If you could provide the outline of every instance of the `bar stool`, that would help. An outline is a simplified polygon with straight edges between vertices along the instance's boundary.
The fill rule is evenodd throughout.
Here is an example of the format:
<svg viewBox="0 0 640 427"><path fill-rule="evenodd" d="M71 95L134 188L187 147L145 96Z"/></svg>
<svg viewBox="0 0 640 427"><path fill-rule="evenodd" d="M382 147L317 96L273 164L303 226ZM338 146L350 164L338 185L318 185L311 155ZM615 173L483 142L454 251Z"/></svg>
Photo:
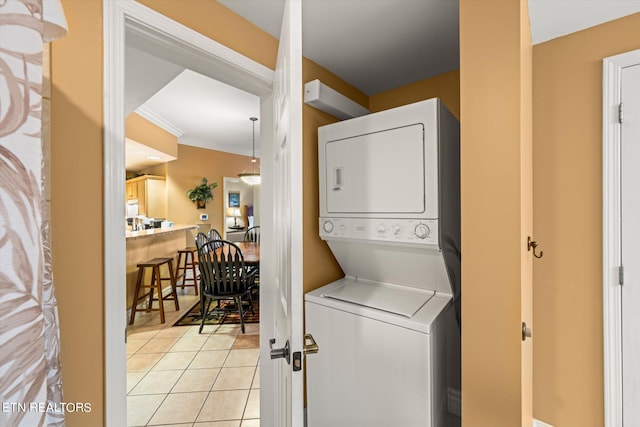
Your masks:
<svg viewBox="0 0 640 427"><path fill-rule="evenodd" d="M176 271L176 284L181 278L181 289L185 289L185 286L190 286L194 287L196 297L198 294L198 280L199 276L196 269L197 262L195 256L197 249L196 247L188 247L184 249L178 250L177 266ZM187 277L187 271L191 269L192 275L191 277ZM191 280L191 284L186 284L187 280Z"/></svg>
<svg viewBox="0 0 640 427"><path fill-rule="evenodd" d="M129 324L133 325L139 300L149 297L148 308L144 311L159 311L160 315L161 323L165 323L164 309L163 302L167 300L174 300L176 312L180 309L177 296L175 276L173 269L173 258L155 258L142 263L137 264L138 272L133 303ZM163 296L162 289L162 281L170 281L171 285L171 293L166 297ZM149 284L143 284L146 267L152 269L151 280ZM161 277L160 266L167 264L169 273L169 277ZM151 308L153 301L158 301L159 308L155 309ZM141 296L140 289L149 289L149 292ZM157 297L154 299L154 289L157 293Z"/></svg>

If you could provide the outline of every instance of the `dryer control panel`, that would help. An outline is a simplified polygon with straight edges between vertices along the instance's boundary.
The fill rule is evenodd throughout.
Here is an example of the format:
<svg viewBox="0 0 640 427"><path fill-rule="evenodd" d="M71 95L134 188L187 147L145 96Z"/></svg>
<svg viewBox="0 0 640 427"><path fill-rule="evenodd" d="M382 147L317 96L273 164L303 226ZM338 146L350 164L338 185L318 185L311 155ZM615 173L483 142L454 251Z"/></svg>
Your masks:
<svg viewBox="0 0 640 427"><path fill-rule="evenodd" d="M341 218L325 217L320 219L320 237L324 240L342 239L349 240L353 239L397 243L406 243L437 246L439 241L438 220L393 219L375 218Z"/></svg>

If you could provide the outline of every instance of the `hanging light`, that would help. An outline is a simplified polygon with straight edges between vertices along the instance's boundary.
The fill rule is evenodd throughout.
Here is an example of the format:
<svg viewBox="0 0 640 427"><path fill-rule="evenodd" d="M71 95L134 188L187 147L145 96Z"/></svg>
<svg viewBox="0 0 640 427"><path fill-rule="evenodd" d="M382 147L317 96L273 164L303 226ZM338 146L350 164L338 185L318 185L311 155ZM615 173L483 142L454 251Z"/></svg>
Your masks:
<svg viewBox="0 0 640 427"><path fill-rule="evenodd" d="M246 170L249 169L249 165L242 173L238 174L242 181L250 185L260 184L261 180L258 161L255 156L255 123L258 119L255 117L250 117L250 119L253 123L253 140L251 164L250 163L251 170L250 172Z"/></svg>

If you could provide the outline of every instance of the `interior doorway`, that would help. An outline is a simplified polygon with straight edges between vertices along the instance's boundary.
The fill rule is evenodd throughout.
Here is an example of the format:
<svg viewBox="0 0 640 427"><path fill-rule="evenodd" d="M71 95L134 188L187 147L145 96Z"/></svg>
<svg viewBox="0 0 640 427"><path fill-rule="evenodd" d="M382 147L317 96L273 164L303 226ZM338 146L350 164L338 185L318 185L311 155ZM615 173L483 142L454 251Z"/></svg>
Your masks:
<svg viewBox="0 0 640 427"><path fill-rule="evenodd" d="M640 268L637 262L640 258L640 186L640 171L637 167L640 163L640 90L640 64L623 68L621 80L621 102L623 106L623 119L621 136L622 184L621 264L623 268L622 277L622 344L623 426L640 425L640 406L636 403L640 402L640 310Z"/></svg>
<svg viewBox="0 0 640 427"><path fill-rule="evenodd" d="M637 308L640 303L640 269L636 262L640 255L640 225L637 220L640 215L640 173L637 167L640 162L640 147L637 143L640 138L640 49L605 59L603 65L603 288L605 383L605 426L610 427L636 425L640 424L640 409L636 403L640 398L640 315Z"/></svg>
<svg viewBox="0 0 640 427"><path fill-rule="evenodd" d="M239 241L244 238L244 234L249 228L260 225L260 186L251 185L244 183L239 177L223 177L224 218L223 229L219 230L223 238L230 241Z"/></svg>
<svg viewBox="0 0 640 427"><path fill-rule="evenodd" d="M125 290L125 243L122 233L122 225L125 221L125 214L121 204L125 197L124 120L124 52L126 32L133 32L147 43L148 48L157 55L171 55L185 67L261 97L261 117L271 117L271 94L273 78L273 71L136 2L118 2L103 0L105 45L104 50L104 124L105 128L104 147L104 198L105 212L104 219L105 245L104 249L105 285L105 425L114 427L126 425L126 365L125 352L126 310L124 298ZM270 119L261 122L261 135L271 135ZM269 138L264 138L264 144L270 144Z"/></svg>

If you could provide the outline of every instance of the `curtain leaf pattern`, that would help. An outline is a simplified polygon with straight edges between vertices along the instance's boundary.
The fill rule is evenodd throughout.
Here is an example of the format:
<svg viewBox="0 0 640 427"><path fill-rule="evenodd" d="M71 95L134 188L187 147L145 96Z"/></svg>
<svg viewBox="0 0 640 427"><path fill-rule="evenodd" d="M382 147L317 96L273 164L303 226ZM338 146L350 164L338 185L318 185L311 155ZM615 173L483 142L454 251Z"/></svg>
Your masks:
<svg viewBox="0 0 640 427"><path fill-rule="evenodd" d="M44 196L43 158L41 125L42 115L42 61L43 41L42 0L0 0L0 405L0 426L65 426L60 369L58 316L52 277L48 214Z"/></svg>

